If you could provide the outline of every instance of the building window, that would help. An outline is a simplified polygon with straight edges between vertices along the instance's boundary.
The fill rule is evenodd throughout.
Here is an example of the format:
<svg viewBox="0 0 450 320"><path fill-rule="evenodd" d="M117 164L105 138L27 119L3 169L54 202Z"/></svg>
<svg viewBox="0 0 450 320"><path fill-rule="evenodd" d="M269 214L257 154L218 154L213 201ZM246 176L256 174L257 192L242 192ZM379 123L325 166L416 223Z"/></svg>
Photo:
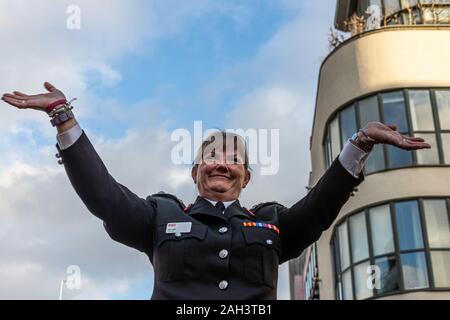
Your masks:
<svg viewBox="0 0 450 320"><path fill-rule="evenodd" d="M408 92L409 94L409 98L411 117L412 127L414 136L419 136L425 139L430 144L432 148L417 151L417 164L426 164L430 165L439 164L439 154L437 146L437 142L435 133L435 126L430 94L428 90L412 90Z"/></svg>
<svg viewBox="0 0 450 320"><path fill-rule="evenodd" d="M370 262L368 261L359 264L355 266L353 270L354 274L355 294L355 299L360 300L364 299L369 298L372 296L372 289L369 289L367 285L367 271L369 267L370 269Z"/></svg>
<svg viewBox="0 0 450 320"><path fill-rule="evenodd" d="M435 131L433 115L431 103L430 94L428 90L410 90L409 93L410 108L411 112L412 126L414 131Z"/></svg>
<svg viewBox="0 0 450 320"><path fill-rule="evenodd" d="M352 300L353 298L353 292L352 287L351 274L349 269L342 274L342 286L343 296L343 300Z"/></svg>
<svg viewBox="0 0 450 320"><path fill-rule="evenodd" d="M375 265L379 268L380 272L380 285L379 289L375 288L375 292L379 295L380 294L396 291L400 289L397 260L395 256L388 256L384 257L378 258L374 260Z"/></svg>
<svg viewBox="0 0 450 320"><path fill-rule="evenodd" d="M390 209L388 205L379 206L369 209L369 217L371 228L372 240L373 254L376 256L394 252L394 242L392 226L391 218Z"/></svg>
<svg viewBox="0 0 450 320"><path fill-rule="evenodd" d="M411 290L425 288L429 287L428 279L427 274L427 269L424 252L416 252L412 253L401 254L401 260L402 270L404 282L404 286L405 290Z"/></svg>
<svg viewBox="0 0 450 320"><path fill-rule="evenodd" d="M436 91L436 96L437 104L439 115L439 120L441 130L450 130L450 90L446 90L448 91Z"/></svg>
<svg viewBox="0 0 450 320"><path fill-rule="evenodd" d="M380 114L378 106L378 96L373 96L366 99L359 101L358 106L359 118L361 124L366 124L372 121L380 121ZM386 168L383 150L383 145L375 145L368 160L367 161L365 166L366 170L366 173L372 173Z"/></svg>
<svg viewBox="0 0 450 320"><path fill-rule="evenodd" d="M307 258L307 268L306 272L304 290L305 296L305 300L317 300L321 297L319 296L318 283L318 272L317 257L316 244L314 244L310 247L311 249Z"/></svg>
<svg viewBox="0 0 450 320"><path fill-rule="evenodd" d="M404 95L402 91L393 92L382 94L383 100L383 104L384 120L386 123L395 124L397 125L397 130L402 133L406 133L410 131L407 119L406 112L406 107L405 102Z"/></svg>
<svg viewBox="0 0 450 320"><path fill-rule="evenodd" d="M431 254L432 265L434 276L434 282L436 288L450 288L450 273L448 270L450 263L450 251L433 251Z"/></svg>
<svg viewBox="0 0 450 320"><path fill-rule="evenodd" d="M409 127L407 119L405 99L403 91L395 91L397 92L386 93L382 95L384 120L384 123L389 124L397 124L397 131L403 134L409 133ZM411 152L407 151L389 145L385 147L387 150L389 167L394 168L412 165L412 157Z"/></svg>
<svg viewBox="0 0 450 320"><path fill-rule="evenodd" d="M450 164L450 134L448 133L443 133L441 136L443 151L444 156L444 160L445 164Z"/></svg>
<svg viewBox="0 0 450 320"><path fill-rule="evenodd" d="M395 203L395 207L397 227L397 231L399 242L400 250L408 250L419 249L423 248L423 241L422 232L419 214L418 203L417 201L410 201L406 202L401 202Z"/></svg>
<svg viewBox="0 0 450 320"><path fill-rule="evenodd" d="M339 227L338 232L339 243L341 244L340 249L340 266L341 270L347 269L348 268L350 264L349 249L348 234L347 223L344 223Z"/></svg>
<svg viewBox="0 0 450 320"><path fill-rule="evenodd" d="M330 123L330 129L331 149L331 158L333 159L337 157L340 152L341 148L340 139L339 124L339 120L337 117L335 120Z"/></svg>
<svg viewBox="0 0 450 320"><path fill-rule="evenodd" d="M443 248L450 247L450 225L447 212L447 206L445 200L427 200L423 202L425 215L426 227L428 237L428 241L430 248Z"/></svg>
<svg viewBox="0 0 450 320"><path fill-rule="evenodd" d="M332 244L334 250L336 281L336 299L365 299L393 293L399 293L415 290L426 290L436 288L450 290L450 273L448 268L450 264L450 199L423 198L391 202L364 209L346 217L335 226ZM374 266L379 275L379 287L370 285L371 276L370 271Z"/></svg>
<svg viewBox="0 0 450 320"><path fill-rule="evenodd" d="M340 118L341 140L341 145L343 146L346 141L357 131L356 119L355 114L355 107L353 106L349 106L351 107L348 107L340 113Z"/></svg>
<svg viewBox="0 0 450 320"><path fill-rule="evenodd" d="M399 90L375 94L360 100L354 101L348 106L340 110L328 124L324 144L325 160L328 167L338 155L346 141L360 128L364 127L368 122L377 121L387 124L396 124L399 132L410 136L423 137L433 148L414 151L407 151L388 145L379 144L374 147L366 163L364 170L366 175L389 169L416 166L431 166L450 165L450 90L441 90L415 89L413 90Z"/></svg>
<svg viewBox="0 0 450 320"><path fill-rule="evenodd" d="M355 262L364 260L369 257L368 244L367 235L365 231L366 229L366 225L365 216L364 212L353 216L349 219L350 229L350 235L352 240L351 244L352 248L352 258Z"/></svg>

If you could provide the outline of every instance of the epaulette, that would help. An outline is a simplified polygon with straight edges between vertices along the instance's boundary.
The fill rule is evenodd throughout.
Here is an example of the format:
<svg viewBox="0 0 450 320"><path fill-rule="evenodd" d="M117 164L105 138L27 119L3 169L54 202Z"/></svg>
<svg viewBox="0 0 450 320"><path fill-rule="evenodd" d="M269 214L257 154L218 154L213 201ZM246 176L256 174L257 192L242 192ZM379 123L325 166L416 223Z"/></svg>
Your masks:
<svg viewBox="0 0 450 320"><path fill-rule="evenodd" d="M171 194L161 191L157 193L152 195L154 197L160 197L173 200L178 203L182 210L183 208L183 211L186 207L182 200L181 200L175 196Z"/></svg>
<svg viewBox="0 0 450 320"><path fill-rule="evenodd" d="M253 217L256 217L256 215L250 210L245 207L242 208Z"/></svg>
<svg viewBox="0 0 450 320"><path fill-rule="evenodd" d="M270 202L266 202L258 204L254 206L249 210L254 213L255 213L262 208L270 205L281 205L278 202L274 201Z"/></svg>

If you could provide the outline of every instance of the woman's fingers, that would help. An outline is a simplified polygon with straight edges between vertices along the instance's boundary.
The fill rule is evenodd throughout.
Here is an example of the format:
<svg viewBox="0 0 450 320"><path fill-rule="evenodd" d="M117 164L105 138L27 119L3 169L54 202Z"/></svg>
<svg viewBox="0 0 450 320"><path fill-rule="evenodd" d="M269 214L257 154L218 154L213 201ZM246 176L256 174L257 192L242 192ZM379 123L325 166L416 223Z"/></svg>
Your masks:
<svg viewBox="0 0 450 320"><path fill-rule="evenodd" d="M29 96L19 91L13 91L14 95L22 97L27 97Z"/></svg>
<svg viewBox="0 0 450 320"><path fill-rule="evenodd" d="M372 130L373 136L379 143L389 144L405 150L431 149L431 145L425 142L424 138L418 137L413 137L399 133L397 130L397 125L393 124L384 124L378 123L378 125L371 125L369 126L375 130Z"/></svg>
<svg viewBox="0 0 450 320"><path fill-rule="evenodd" d="M28 104L28 102L27 100L19 99L12 97L8 95L4 95L2 99L6 102L10 104L19 108L26 108Z"/></svg>
<svg viewBox="0 0 450 320"><path fill-rule="evenodd" d="M412 137L404 135L402 135L403 138L411 141L422 142L426 141L422 138L420 137Z"/></svg>
<svg viewBox="0 0 450 320"><path fill-rule="evenodd" d="M44 86L49 92L53 92L57 90L56 87L54 87L51 83L47 82L46 83L45 81Z"/></svg>
<svg viewBox="0 0 450 320"><path fill-rule="evenodd" d="M406 150L410 150L427 149L431 149L431 145L427 143L418 141L413 141L409 139L404 139L401 144L400 147Z"/></svg>
<svg viewBox="0 0 450 320"><path fill-rule="evenodd" d="M423 138L417 137L409 137L408 139L412 141L420 142L424 142L425 140Z"/></svg>
<svg viewBox="0 0 450 320"><path fill-rule="evenodd" d="M386 125L386 126L395 131L397 130L397 126L393 124L389 124L391 125Z"/></svg>
<svg viewBox="0 0 450 320"><path fill-rule="evenodd" d="M425 143L426 144L413 144L409 150L413 150L426 149L431 149L431 146L430 145Z"/></svg>
<svg viewBox="0 0 450 320"><path fill-rule="evenodd" d="M4 94L4 97L8 97L19 100L27 100L31 97L27 96L22 96L15 94L10 94L6 93L8 94Z"/></svg>

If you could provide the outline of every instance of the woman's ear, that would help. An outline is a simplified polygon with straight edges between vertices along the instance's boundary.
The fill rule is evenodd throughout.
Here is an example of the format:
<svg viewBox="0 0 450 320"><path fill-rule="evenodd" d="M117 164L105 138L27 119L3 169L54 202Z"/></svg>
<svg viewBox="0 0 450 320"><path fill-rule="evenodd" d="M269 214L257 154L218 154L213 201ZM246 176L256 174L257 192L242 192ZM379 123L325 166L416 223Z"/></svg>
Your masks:
<svg viewBox="0 0 450 320"><path fill-rule="evenodd" d="M197 180L196 182L197 176L198 167L197 165L193 167L192 166L191 175L193 180L195 184L197 184Z"/></svg>
<svg viewBox="0 0 450 320"><path fill-rule="evenodd" d="M251 175L250 171L247 170L246 173L244 181L243 188L246 188L247 184L248 184L251 178Z"/></svg>

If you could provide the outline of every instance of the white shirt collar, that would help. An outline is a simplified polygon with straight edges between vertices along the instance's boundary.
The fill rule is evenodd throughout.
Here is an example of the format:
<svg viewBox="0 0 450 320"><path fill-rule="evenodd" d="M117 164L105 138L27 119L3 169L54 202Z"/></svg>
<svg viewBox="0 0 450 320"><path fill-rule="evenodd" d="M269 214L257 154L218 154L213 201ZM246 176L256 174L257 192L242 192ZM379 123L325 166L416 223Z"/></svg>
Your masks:
<svg viewBox="0 0 450 320"><path fill-rule="evenodd" d="M236 201L237 200L233 200L229 201L222 201L225 207L226 208ZM218 201L209 200L209 199L203 197L204 199L208 201L214 206L215 206Z"/></svg>

